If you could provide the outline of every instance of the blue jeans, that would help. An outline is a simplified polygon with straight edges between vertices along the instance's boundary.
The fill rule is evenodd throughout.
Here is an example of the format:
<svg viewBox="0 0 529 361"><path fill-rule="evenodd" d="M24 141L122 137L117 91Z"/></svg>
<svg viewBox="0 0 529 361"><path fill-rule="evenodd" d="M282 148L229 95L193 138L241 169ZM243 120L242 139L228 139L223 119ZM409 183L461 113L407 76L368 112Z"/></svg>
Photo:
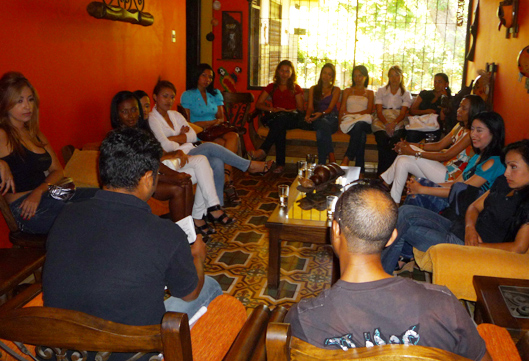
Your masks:
<svg viewBox="0 0 529 361"><path fill-rule="evenodd" d="M203 155L207 157L213 171L213 175L217 194L222 207L224 204L223 198L224 184L224 164L230 165L244 172L248 170L251 161L240 157L231 151L218 144L210 142L205 142L200 145L192 149L187 153L190 155Z"/></svg>
<svg viewBox="0 0 529 361"><path fill-rule="evenodd" d="M338 115L334 113L324 115L312 122L312 128L316 131L316 135L318 152L318 164L325 164L328 154L334 152L332 140L332 134L338 130L339 123L338 119Z"/></svg>
<svg viewBox="0 0 529 361"><path fill-rule="evenodd" d="M24 220L21 215L22 210L21 210L20 206L25 199L29 196L29 193L21 197L10 204L10 209L20 229L24 232L35 234L47 234L51 228L55 220L67 203L81 201L90 198L92 198L99 188L77 188L75 194L70 200L66 202L52 198L47 192L42 195L40 203L34 216L28 220Z"/></svg>
<svg viewBox="0 0 529 361"><path fill-rule="evenodd" d="M448 198L445 198L431 195L421 194L416 194L412 195L408 195L405 200L404 205L411 205L421 207L432 211L438 213L444 209L449 206ZM423 178L419 178L418 181L421 185L431 187L441 187L438 184L427 179Z"/></svg>
<svg viewBox="0 0 529 361"><path fill-rule="evenodd" d="M399 210L397 225L398 236L396 240L382 252L382 264L385 270L388 274L392 274L398 261L398 257L401 255L404 244L407 243L421 251L427 251L431 246L442 243L448 243L464 245L464 241L460 239L449 231L452 225L451 221L434 212L419 207L403 205Z"/></svg>
<svg viewBox="0 0 529 361"><path fill-rule="evenodd" d="M350 136L349 144L345 154L349 160L355 159L355 165L361 168L361 172L365 172L365 146L367 138L367 134L371 133L371 125L362 121L358 121L353 127L347 134Z"/></svg>
<svg viewBox="0 0 529 361"><path fill-rule="evenodd" d="M168 311L186 313L188 314L189 319L203 306L207 307L212 300L218 296L222 294L222 290L220 286L216 280L208 276L205 276L204 284L202 289L199 295L195 300L187 302L179 298L175 297L171 297L164 301L164 304L167 312Z"/></svg>

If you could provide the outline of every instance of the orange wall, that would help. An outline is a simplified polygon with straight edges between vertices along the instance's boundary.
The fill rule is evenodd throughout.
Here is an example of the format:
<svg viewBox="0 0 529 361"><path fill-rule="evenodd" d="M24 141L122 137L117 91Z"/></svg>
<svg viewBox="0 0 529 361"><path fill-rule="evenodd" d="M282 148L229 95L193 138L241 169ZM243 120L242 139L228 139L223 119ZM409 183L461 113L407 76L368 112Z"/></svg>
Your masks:
<svg viewBox="0 0 529 361"><path fill-rule="evenodd" d="M2 54L0 58L0 72L15 70L24 73L36 88L41 98L40 127L51 143L55 151L59 153L62 146L69 144L79 147L86 142L100 141L110 128L109 111L111 98L117 91L143 89L150 94L159 76L173 81L179 90L185 89L185 0L148 0L144 10L154 15L154 25L147 27L121 22L96 19L87 14L86 7L92 0L67 0L59 1L25 0L21 1L6 1L2 3L3 19L0 26L0 34ZM7 228L2 219L0 226L0 247L10 246L7 240ZM176 30L176 43L171 42L171 30Z"/></svg>
<svg viewBox="0 0 529 361"><path fill-rule="evenodd" d="M497 63L498 69L495 80L494 99L494 110L501 114L506 123L506 139L507 143L529 137L529 95L524 86L526 77L522 82L518 82L517 55L525 46L529 46L529 5L526 1L520 0L519 31L518 38L506 39L504 26L500 31L497 30L499 21L496 15L499 1L494 0L480 0L480 20L476 45L475 62L469 62L468 83L475 78L477 70L485 68L486 63Z"/></svg>

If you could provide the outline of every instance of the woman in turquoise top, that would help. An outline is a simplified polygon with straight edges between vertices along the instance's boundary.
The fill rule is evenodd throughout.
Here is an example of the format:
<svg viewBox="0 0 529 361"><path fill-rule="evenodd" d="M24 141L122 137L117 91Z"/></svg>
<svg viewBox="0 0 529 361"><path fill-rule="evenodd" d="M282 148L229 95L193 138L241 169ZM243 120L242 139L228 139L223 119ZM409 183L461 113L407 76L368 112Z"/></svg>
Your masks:
<svg viewBox="0 0 529 361"><path fill-rule="evenodd" d="M187 112L187 117L189 121L205 129L211 126L225 122L223 106L224 104L223 97L220 91L214 88L215 73L210 65L203 63L197 67L196 75L197 83L196 87L188 90L181 95L181 104ZM231 204L240 204L241 200L238 195L231 176L232 168L230 165L225 165L225 186L224 191ZM234 132L229 132L215 139L214 142L223 146L232 152L237 153L239 142L238 134Z"/></svg>
<svg viewBox="0 0 529 361"><path fill-rule="evenodd" d="M502 149L504 145L505 137L504 121L498 113L492 112L483 112L476 115L472 121L471 134L472 147L473 147L475 154L470 160L464 171L454 182L450 182L439 184L423 179L417 180L413 179L407 182L407 191L409 195L406 199L405 204L419 206L438 212L449 206L448 198L451 187L458 182L463 182L468 185L480 188L480 194L488 190L497 177L503 174L505 170L505 166L502 162Z"/></svg>

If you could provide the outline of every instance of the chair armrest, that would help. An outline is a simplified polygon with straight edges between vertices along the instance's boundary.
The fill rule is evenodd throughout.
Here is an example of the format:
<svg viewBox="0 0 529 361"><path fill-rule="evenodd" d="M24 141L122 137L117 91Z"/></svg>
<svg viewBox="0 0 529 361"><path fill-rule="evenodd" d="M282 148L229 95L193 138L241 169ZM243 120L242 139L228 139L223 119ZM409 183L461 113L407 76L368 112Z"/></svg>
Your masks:
<svg viewBox="0 0 529 361"><path fill-rule="evenodd" d="M10 299L0 307L0 313L15 309L22 307L34 298L42 291L42 283L36 283L31 285L14 297Z"/></svg>
<svg viewBox="0 0 529 361"><path fill-rule="evenodd" d="M266 332L263 332L260 337L258 343L252 356L251 361L267 361L266 354ZM272 313L268 324L273 323L279 323L283 321L288 311L289 310L282 306L277 306Z"/></svg>
<svg viewBox="0 0 529 361"><path fill-rule="evenodd" d="M243 326L238 335L224 359L224 361L245 361L250 359L260 338L261 334L265 333L266 327L269 320L269 308L265 305L261 305L254 309L252 313Z"/></svg>

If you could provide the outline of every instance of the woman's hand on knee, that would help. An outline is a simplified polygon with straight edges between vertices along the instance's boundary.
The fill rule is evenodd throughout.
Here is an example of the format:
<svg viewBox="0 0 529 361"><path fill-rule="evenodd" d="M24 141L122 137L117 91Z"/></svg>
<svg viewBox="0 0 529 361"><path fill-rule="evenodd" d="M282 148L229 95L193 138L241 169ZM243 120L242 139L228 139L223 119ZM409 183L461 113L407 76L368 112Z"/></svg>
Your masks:
<svg viewBox="0 0 529 361"><path fill-rule="evenodd" d="M21 215L24 220L29 220L35 215L41 200L42 194L41 190L35 190L31 192L27 198L23 200L20 206L21 211Z"/></svg>

